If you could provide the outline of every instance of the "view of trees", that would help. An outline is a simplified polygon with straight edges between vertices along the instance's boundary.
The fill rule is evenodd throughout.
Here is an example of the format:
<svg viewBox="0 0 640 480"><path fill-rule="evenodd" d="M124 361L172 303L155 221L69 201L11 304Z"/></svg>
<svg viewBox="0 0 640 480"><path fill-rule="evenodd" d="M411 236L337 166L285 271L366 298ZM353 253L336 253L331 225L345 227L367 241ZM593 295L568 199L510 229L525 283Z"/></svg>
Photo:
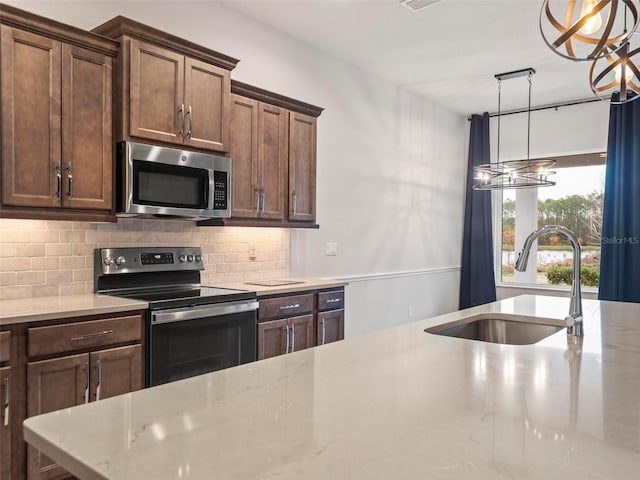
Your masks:
<svg viewBox="0 0 640 480"><path fill-rule="evenodd" d="M574 232L580 241L581 245L600 245L602 220L603 193L595 191L586 196L578 195L573 195L555 199L538 200L538 227L554 224L565 226ZM515 200L508 200L503 203L503 249L512 250L514 246L515 230ZM539 244L550 246L568 244L564 238L553 235L539 238Z"/></svg>

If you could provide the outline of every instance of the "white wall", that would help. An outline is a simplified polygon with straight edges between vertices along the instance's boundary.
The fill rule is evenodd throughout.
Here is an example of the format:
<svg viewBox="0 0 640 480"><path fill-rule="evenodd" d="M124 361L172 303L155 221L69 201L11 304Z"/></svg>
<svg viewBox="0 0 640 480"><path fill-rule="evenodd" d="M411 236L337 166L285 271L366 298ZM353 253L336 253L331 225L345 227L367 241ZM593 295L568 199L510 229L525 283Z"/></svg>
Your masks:
<svg viewBox="0 0 640 480"><path fill-rule="evenodd" d="M88 30L119 14L127 16L240 59L239 65L232 73L233 78L325 107L318 126L317 220L321 227L319 231L293 231L291 238L291 274L299 276L341 278L354 281L347 289L346 335L358 334L407 321L412 306L414 319L457 309L460 252L461 247L464 177L466 161L466 120L424 99L373 77L365 72L213 2L26 2L9 0L11 4ZM338 256L330 257L324 255L326 241L338 243ZM286 16L286 1L280 7Z"/></svg>

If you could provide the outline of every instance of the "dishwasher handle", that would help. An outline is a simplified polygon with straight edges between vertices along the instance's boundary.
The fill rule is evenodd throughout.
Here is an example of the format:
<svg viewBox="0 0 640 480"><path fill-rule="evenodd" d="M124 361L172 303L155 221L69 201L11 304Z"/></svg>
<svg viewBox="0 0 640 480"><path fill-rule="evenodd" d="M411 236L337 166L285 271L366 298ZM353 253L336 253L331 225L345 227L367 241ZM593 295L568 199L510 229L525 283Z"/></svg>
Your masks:
<svg viewBox="0 0 640 480"><path fill-rule="evenodd" d="M226 303L187 307L164 310L151 313L151 324L161 324L170 323L201 318L220 316L257 310L259 305L258 300L251 300L247 301L227 302Z"/></svg>

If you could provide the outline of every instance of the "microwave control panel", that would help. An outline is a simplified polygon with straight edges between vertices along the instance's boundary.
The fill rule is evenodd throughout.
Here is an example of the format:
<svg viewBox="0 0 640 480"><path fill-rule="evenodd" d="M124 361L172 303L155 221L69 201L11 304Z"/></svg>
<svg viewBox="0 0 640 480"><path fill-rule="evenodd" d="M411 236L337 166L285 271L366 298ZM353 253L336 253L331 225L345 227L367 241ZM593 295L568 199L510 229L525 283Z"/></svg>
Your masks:
<svg viewBox="0 0 640 480"><path fill-rule="evenodd" d="M228 174L224 171L220 171L216 170L214 173L214 210L227 210L228 206L228 197L227 195L229 186L228 185Z"/></svg>

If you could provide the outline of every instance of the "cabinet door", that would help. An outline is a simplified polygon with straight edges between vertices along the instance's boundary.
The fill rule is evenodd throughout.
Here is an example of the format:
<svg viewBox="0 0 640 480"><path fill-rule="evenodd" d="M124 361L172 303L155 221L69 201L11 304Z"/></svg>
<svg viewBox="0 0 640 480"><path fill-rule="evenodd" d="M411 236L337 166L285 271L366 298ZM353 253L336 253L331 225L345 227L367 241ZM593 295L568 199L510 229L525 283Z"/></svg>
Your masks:
<svg viewBox="0 0 640 480"><path fill-rule="evenodd" d="M287 352L288 342L287 330L288 319L279 319L258 324L258 346L257 359L259 360L276 356L281 355Z"/></svg>
<svg viewBox="0 0 640 480"><path fill-rule="evenodd" d="M184 57L171 51L135 39L131 39L130 85L130 136L155 140L182 145L186 114L183 103L184 93Z"/></svg>
<svg viewBox="0 0 640 480"><path fill-rule="evenodd" d="M186 111L186 120L184 144L195 147L223 152L228 151L229 141L229 126L228 122L230 105L230 72L222 68L186 57L185 62L185 91L184 100Z"/></svg>
<svg viewBox="0 0 640 480"><path fill-rule="evenodd" d="M89 354L81 354L49 360L28 363L27 370L27 416L29 417L82 404L88 401L89 379ZM28 479L54 479L66 477L68 473L34 448L28 447Z"/></svg>
<svg viewBox="0 0 640 480"><path fill-rule="evenodd" d="M113 168L112 149L112 58L75 46L63 45L62 80L62 133L63 205L76 208L112 210L112 172Z"/></svg>
<svg viewBox="0 0 640 480"><path fill-rule="evenodd" d="M301 221L315 221L316 199L316 118L291 111L290 116L289 155L289 219Z"/></svg>
<svg viewBox="0 0 640 480"><path fill-rule="evenodd" d="M285 187L287 166L288 111L282 108L260 103L259 107L258 128L258 155L260 170L259 174L260 182L263 187L260 211L260 217L271 219L283 219L285 215L285 207L286 191Z"/></svg>
<svg viewBox="0 0 640 480"><path fill-rule="evenodd" d="M61 167L61 111L60 107L61 89L61 43L48 38L2 25L1 63L2 133L2 203L6 205L41 207L56 207L60 205L60 193L57 173Z"/></svg>
<svg viewBox="0 0 640 480"><path fill-rule="evenodd" d="M12 423L11 418L13 408L11 404L11 382L10 367L0 368L0 480L7 480L10 478L11 462L11 427Z"/></svg>
<svg viewBox="0 0 640 480"><path fill-rule="evenodd" d="M90 395L91 400L98 400L142 389L142 350L140 344L94 352L90 353L90 378L91 382Z"/></svg>
<svg viewBox="0 0 640 480"><path fill-rule="evenodd" d="M333 310L335 311L318 312L317 336L317 345L322 345L344 339L344 310Z"/></svg>
<svg viewBox="0 0 640 480"><path fill-rule="evenodd" d="M229 153L232 163L232 205L231 216L238 218L253 218L257 216L260 202L259 193L260 188L258 177L258 101L231 94L230 132Z"/></svg>
<svg viewBox="0 0 640 480"><path fill-rule="evenodd" d="M290 336L290 352L297 351L309 348L315 346L315 331L313 319L313 314L289 318Z"/></svg>

